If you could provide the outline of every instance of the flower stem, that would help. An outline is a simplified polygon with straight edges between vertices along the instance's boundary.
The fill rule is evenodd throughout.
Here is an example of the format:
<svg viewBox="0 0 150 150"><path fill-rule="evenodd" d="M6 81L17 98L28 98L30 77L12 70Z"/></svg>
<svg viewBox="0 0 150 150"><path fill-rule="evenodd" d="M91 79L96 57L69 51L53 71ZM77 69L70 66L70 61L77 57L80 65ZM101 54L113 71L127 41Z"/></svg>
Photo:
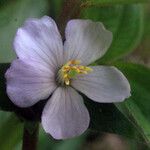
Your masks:
<svg viewBox="0 0 150 150"><path fill-rule="evenodd" d="M29 121L25 122L24 126L23 141L22 150L36 150L37 148L38 139L39 125L37 122L27 122Z"/></svg>

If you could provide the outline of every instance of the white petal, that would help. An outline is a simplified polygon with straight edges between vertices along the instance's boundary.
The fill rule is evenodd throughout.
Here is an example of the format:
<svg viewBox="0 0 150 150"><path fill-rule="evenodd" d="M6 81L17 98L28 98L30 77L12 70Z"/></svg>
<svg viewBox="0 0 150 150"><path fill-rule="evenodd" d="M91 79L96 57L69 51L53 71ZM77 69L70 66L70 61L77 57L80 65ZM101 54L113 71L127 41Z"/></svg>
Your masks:
<svg viewBox="0 0 150 150"><path fill-rule="evenodd" d="M18 29L14 42L14 48L17 54L20 59L30 59L38 61L42 63L45 63L55 67L62 64L63 58L63 46L61 37L56 25L53 19L47 16L45 16L40 19L29 19L25 22L24 26Z"/></svg>
<svg viewBox="0 0 150 150"><path fill-rule="evenodd" d="M99 102L107 103L112 102L120 102L129 97L130 95L130 86L127 79L125 77L119 70L114 67L98 66L95 67L90 67L94 69L93 70L92 72L86 75L80 76L78 76L78 78L72 81L72 86L83 93L88 97L93 100Z"/></svg>
<svg viewBox="0 0 150 150"><path fill-rule="evenodd" d="M50 98L45 107L42 116L42 123L43 127L47 133L51 134L55 139L64 139L73 137L81 134L88 128L89 122L89 114L83 102L83 100L81 96L73 89L71 87L67 88L60 87L56 89L56 90L52 96L52 98Z"/></svg>
<svg viewBox="0 0 150 150"><path fill-rule="evenodd" d="M76 19L78 20L72 20L68 22L66 29L66 41L64 47L65 61L67 61L71 59L78 59L82 61L82 64L87 65L93 62L99 58L103 56L109 47L112 41L112 33L104 28L103 24L100 22L93 22L89 20L82 20Z"/></svg>
<svg viewBox="0 0 150 150"><path fill-rule="evenodd" d="M7 93L12 102L17 105L21 107L28 107L33 105L40 100L42 100L48 98L52 92L53 92L56 87L56 85L54 81L55 79L54 74L51 70L44 66L34 62L35 63L30 62L30 60L15 60L7 71L5 75L5 76L7 80Z"/></svg>

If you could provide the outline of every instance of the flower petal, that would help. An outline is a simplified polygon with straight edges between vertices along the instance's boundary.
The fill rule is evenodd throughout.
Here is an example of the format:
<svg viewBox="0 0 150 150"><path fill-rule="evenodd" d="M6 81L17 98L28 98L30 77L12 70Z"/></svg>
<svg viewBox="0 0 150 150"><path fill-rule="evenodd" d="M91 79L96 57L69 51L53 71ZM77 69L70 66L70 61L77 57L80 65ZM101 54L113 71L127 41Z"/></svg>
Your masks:
<svg viewBox="0 0 150 150"><path fill-rule="evenodd" d="M56 89L56 90L50 99L47 103L44 109L42 116L42 123L43 127L47 133L51 134L55 139L64 139L73 137L79 135L85 131L88 127L89 123L89 114L83 102L83 100L81 96L73 89L70 87L66 88L60 87Z"/></svg>
<svg viewBox="0 0 150 150"><path fill-rule="evenodd" d="M7 93L9 97L12 101L15 104L21 107L28 107L33 105L40 100L48 98L52 92L53 92L56 87L56 85L54 81L54 73L49 69L38 63L32 63L32 60L30 63L30 60L20 60L18 59L13 62L11 66L7 71L5 75L5 76L7 80Z"/></svg>
<svg viewBox="0 0 150 150"><path fill-rule="evenodd" d="M125 77L117 68L113 67L99 66L95 66L97 67L90 67L94 70L92 72L86 75L80 76L78 76L78 78L74 80L72 80L72 86L76 89L80 91L88 97L93 100L99 102L107 103L112 102L120 102L129 97L130 95L130 86L127 79Z"/></svg>
<svg viewBox="0 0 150 150"><path fill-rule="evenodd" d="M84 65L87 65L93 62L99 58L103 56L109 47L112 41L112 33L104 28L103 24L100 22L93 22L89 20L82 20L76 19L78 20L72 20L68 22L66 29L66 41L64 47L65 61L67 61L71 59L77 59L81 60Z"/></svg>
<svg viewBox="0 0 150 150"><path fill-rule="evenodd" d="M61 37L56 25L53 19L47 16L45 16L40 19L34 19L36 18L30 19L29 19L25 22L24 26L18 29L14 42L14 48L16 52L18 57L21 59L28 59L37 60L41 62L41 63L45 63L50 65L53 66L57 66L62 64L63 58L63 46Z"/></svg>

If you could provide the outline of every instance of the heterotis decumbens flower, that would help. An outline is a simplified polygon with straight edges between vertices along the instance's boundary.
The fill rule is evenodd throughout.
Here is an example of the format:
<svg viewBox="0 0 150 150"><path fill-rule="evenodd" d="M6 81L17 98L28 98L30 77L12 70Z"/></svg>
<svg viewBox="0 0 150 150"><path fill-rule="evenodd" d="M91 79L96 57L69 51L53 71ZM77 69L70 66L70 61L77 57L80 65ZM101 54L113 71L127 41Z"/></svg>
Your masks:
<svg viewBox="0 0 150 150"><path fill-rule="evenodd" d="M47 16L45 16L40 19L29 19L25 22L24 26L18 29L14 42L14 49L17 55L18 59L14 60L11 66L6 73L7 85L7 93L12 102L20 107L28 107L33 105L39 101L48 98L47 104L44 108L41 118L43 129L57 139L64 139L73 137L81 134L88 128L90 119L88 111L84 104L82 96L76 91L78 91L84 94L92 100L97 102L104 103L120 102L130 96L130 86L124 75L115 67L101 66L87 66L99 58L103 56L109 47L112 41L112 33L104 28L103 24L99 22L93 22L89 20L82 20L78 19L74 20L70 20L67 24L65 31L65 42L63 43L61 36L53 19Z"/></svg>

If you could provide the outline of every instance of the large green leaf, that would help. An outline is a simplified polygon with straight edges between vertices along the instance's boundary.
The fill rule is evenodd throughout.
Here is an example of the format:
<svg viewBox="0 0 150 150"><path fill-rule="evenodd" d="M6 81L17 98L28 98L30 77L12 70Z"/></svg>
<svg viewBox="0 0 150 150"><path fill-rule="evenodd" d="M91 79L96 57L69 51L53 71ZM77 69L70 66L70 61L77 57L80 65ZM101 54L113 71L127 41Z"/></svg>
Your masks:
<svg viewBox="0 0 150 150"><path fill-rule="evenodd" d="M1 117L0 126L0 150L11 150L13 149L20 144L22 140L21 141L22 137L23 125L15 115L11 113L5 112L0 111L0 119Z"/></svg>
<svg viewBox="0 0 150 150"><path fill-rule="evenodd" d="M131 139L132 138L134 137L135 132L137 132L133 127L131 123L125 118L115 106L114 104L104 104L91 101L93 100L88 100L90 99L84 97L85 101L85 103L89 111L91 120L90 123L90 127L88 127L92 130L100 132L104 132L115 133L126 137Z"/></svg>
<svg viewBox="0 0 150 150"><path fill-rule="evenodd" d="M118 104L117 106L122 113L130 120L143 136L149 145L150 147L150 69L144 67L140 65L130 64L116 64L116 65L124 74L128 79L131 85L131 92L132 96L126 101L123 103Z"/></svg>
<svg viewBox="0 0 150 150"><path fill-rule="evenodd" d="M113 32L113 41L111 46L108 51L100 61L102 63L107 61L108 62L113 61L125 55L134 50L137 45L140 41L143 29L143 7L139 4L135 4L133 5L120 5L104 7L99 8L99 7L86 8L82 13L82 18L85 18L103 22L103 23L106 27L108 29Z"/></svg>
<svg viewBox="0 0 150 150"><path fill-rule="evenodd" d="M21 26L26 18L33 17L38 17L42 16L46 14L48 10L48 0L11 0L13 1L9 1L0 7L0 47L0 62L8 62L12 61L13 58L15 58L15 54L12 49L13 49L12 46L14 36L17 29L17 28Z"/></svg>

